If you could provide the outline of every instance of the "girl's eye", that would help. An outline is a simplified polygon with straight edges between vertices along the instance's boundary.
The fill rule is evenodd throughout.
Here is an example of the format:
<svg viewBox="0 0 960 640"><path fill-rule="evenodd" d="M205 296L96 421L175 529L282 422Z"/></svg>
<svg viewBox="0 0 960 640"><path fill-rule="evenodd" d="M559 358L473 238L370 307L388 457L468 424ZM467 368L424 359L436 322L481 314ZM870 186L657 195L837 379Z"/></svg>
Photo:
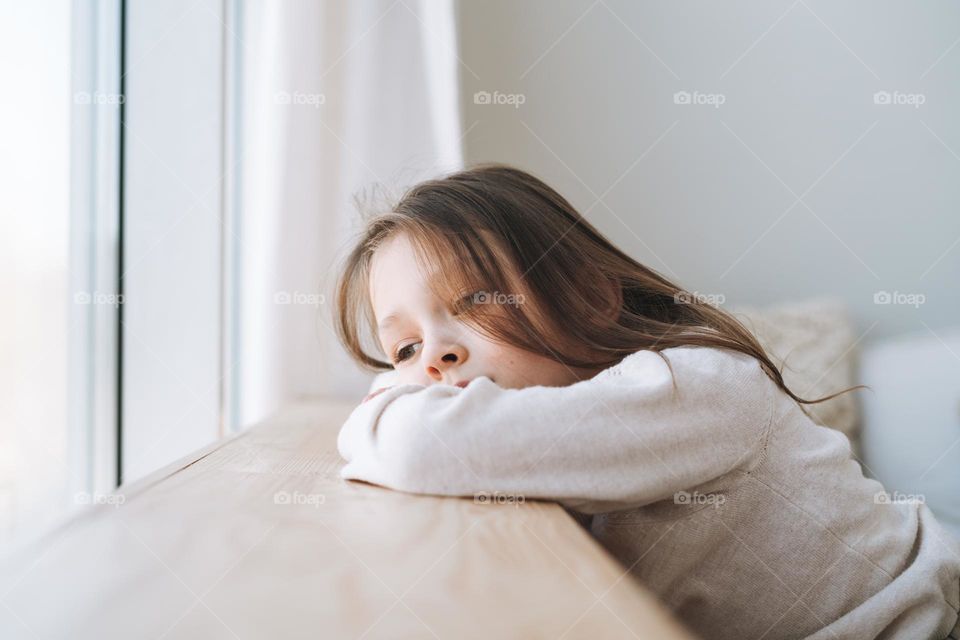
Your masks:
<svg viewBox="0 0 960 640"><path fill-rule="evenodd" d="M393 360L395 365L396 364L408 359L413 356L415 352L414 347L418 347L422 343L416 342L418 343L411 343L400 347L395 351Z"/></svg>

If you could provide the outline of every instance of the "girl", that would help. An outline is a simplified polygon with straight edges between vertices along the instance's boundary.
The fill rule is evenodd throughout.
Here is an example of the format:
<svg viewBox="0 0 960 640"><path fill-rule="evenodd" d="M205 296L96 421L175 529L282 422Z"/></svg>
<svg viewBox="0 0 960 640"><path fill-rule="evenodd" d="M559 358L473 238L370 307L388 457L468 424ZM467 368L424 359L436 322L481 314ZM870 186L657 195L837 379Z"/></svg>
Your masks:
<svg viewBox="0 0 960 640"><path fill-rule="evenodd" d="M584 220L561 195L533 176L505 165L485 165L414 186L390 212L373 218L346 263L338 285L338 333L352 356L367 368L392 371L394 385L369 395L352 413L340 431L337 447L346 461L341 476L409 492L454 496L503 494L556 501L570 511L641 582L656 592L693 631L710 638L945 638L960 631L960 556L925 504L890 501L878 482L864 478L843 434L814 423L801 406L833 397L810 400L794 394L755 338L734 317L687 294L665 278L627 256ZM390 359L386 362L363 345L373 342Z"/></svg>

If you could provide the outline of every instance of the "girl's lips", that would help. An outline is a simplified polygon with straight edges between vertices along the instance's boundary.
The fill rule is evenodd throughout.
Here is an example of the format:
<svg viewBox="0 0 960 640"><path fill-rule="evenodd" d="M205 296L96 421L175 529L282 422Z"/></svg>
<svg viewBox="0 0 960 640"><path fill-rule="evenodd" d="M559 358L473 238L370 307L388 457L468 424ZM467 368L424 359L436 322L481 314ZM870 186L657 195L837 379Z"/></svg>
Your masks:
<svg viewBox="0 0 960 640"><path fill-rule="evenodd" d="M462 388L465 388L470 382L470 380L464 380L466 381L462 381L455 383L455 386Z"/></svg>

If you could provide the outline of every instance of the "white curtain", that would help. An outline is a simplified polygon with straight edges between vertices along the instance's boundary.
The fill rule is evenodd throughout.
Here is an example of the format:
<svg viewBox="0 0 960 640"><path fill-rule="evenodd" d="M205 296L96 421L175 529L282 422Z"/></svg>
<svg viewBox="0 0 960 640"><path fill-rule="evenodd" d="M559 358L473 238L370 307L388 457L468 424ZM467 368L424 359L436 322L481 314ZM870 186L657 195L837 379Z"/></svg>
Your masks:
<svg viewBox="0 0 960 640"><path fill-rule="evenodd" d="M240 55L237 173L237 230L226 239L236 246L232 311L236 330L227 348L233 425L246 427L298 397L323 395L353 398L366 391L371 379L348 360L331 331L334 271L360 227L353 196L377 183L393 194L414 182L462 167L457 45L453 0L413 0L309 1L265 0L245 4L237 33Z"/></svg>

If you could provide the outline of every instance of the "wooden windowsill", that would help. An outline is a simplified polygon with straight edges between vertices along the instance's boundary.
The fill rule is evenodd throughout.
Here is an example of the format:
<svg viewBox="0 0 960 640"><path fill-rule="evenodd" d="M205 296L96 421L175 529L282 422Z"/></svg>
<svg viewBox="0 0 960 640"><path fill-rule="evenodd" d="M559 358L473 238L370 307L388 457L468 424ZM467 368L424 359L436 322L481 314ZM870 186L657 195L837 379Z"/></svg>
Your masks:
<svg viewBox="0 0 960 640"><path fill-rule="evenodd" d="M256 427L200 451L119 491L123 504L95 504L1 566L5 607L0 607L0 636L7 637L162 638L506 638L690 638L650 594L641 588L563 509L553 503L478 504L471 498L443 498L410 495L340 479L335 434L353 406L328 402L298 403Z"/></svg>

